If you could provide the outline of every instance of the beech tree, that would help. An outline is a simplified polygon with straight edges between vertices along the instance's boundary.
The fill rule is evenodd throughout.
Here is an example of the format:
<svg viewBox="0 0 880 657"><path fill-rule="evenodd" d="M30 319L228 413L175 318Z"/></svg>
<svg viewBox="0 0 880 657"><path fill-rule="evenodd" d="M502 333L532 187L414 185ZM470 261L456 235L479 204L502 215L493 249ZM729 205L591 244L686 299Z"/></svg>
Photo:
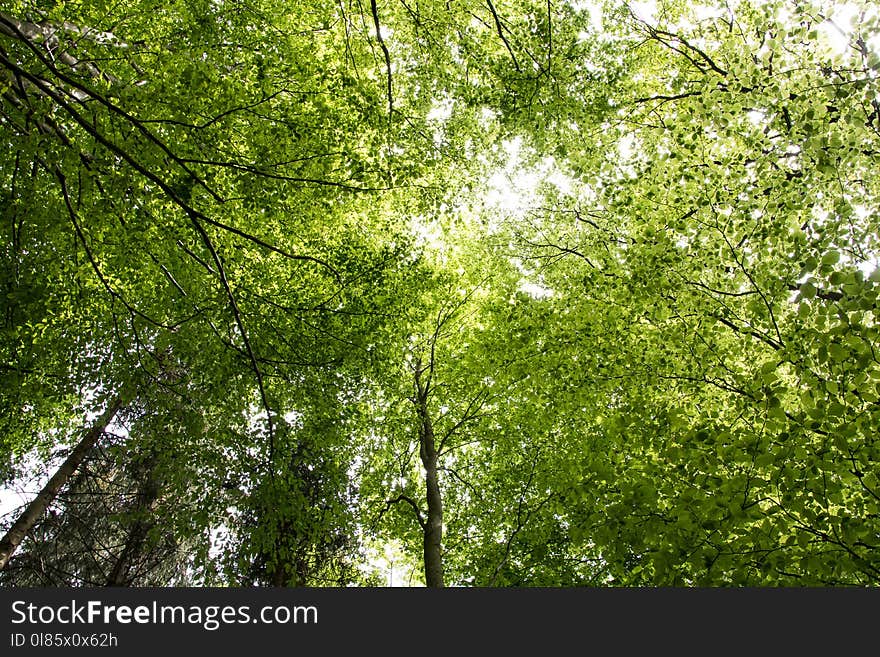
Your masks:
<svg viewBox="0 0 880 657"><path fill-rule="evenodd" d="M30 502L4 516L0 563L3 584L336 586L382 582L376 550L394 544L427 586L740 585L875 585L880 577L880 483L877 476L880 382L877 354L880 15L869 2L656 3L491 1L319 2L293 8L277 1L80 3L15 0L0 11L0 193L2 200L0 387L0 473L7 489L29 482Z"/></svg>

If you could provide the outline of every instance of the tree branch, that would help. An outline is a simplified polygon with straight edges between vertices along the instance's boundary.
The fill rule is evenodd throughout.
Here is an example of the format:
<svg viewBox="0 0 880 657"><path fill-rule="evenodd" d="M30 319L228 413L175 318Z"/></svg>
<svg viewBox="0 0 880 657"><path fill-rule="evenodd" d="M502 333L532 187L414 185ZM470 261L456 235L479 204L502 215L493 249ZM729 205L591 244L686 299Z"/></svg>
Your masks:
<svg viewBox="0 0 880 657"><path fill-rule="evenodd" d="M516 71L521 73L521 68L509 42L503 32L503 28L501 22L494 6L491 0L487 0L488 7L493 16L498 34L509 53L514 65Z"/></svg>
<svg viewBox="0 0 880 657"><path fill-rule="evenodd" d="M416 516L416 519L423 531L426 527L426 522L420 509L416 502L411 498L404 494L400 494L395 498L390 500L386 500L386 505L382 513L383 514L395 504L402 502L407 503L413 510Z"/></svg>
<svg viewBox="0 0 880 657"><path fill-rule="evenodd" d="M389 117L389 121L393 112L392 77L390 53L382 35L380 22L376 0L370 0L372 15L376 31L376 35L385 60L387 75L387 92Z"/></svg>

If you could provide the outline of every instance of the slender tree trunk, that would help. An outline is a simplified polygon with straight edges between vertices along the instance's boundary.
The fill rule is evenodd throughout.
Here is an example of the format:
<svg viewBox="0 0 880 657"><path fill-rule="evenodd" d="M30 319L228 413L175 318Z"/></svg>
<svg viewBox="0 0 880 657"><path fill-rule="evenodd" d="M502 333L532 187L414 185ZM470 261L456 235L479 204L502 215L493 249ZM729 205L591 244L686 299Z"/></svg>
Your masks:
<svg viewBox="0 0 880 657"><path fill-rule="evenodd" d="M433 427L427 406L428 388L422 385L417 371L416 380L417 395L416 402L419 419L420 457L425 471L427 515L423 529L424 541L424 564L426 583L427 587L444 587L444 580L442 556L442 533L443 507L437 465L438 456L436 451Z"/></svg>
<svg viewBox="0 0 880 657"><path fill-rule="evenodd" d="M271 580L273 587L284 587L286 584L286 571L283 564L278 564L272 573Z"/></svg>
<svg viewBox="0 0 880 657"><path fill-rule="evenodd" d="M124 403L122 397L117 397L91 427L33 501L28 506L0 541L0 570L4 569L12 555L55 498L60 490L77 470L88 453L95 445Z"/></svg>
<svg viewBox="0 0 880 657"><path fill-rule="evenodd" d="M430 419L428 419L427 425L423 427L424 434L421 455L425 471L426 487L426 494L428 509L424 534L424 557L426 584L430 587L444 587L442 555L442 530L443 510L437 468L437 455L434 447Z"/></svg>

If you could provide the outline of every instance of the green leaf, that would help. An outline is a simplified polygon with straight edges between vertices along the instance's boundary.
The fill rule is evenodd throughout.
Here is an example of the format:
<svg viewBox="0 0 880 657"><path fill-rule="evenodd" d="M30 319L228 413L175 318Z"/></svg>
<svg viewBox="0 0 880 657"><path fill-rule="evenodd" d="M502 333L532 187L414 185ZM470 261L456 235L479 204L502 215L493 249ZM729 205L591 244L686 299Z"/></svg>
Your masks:
<svg viewBox="0 0 880 657"><path fill-rule="evenodd" d="M828 265L832 265L838 263L840 259L840 253L837 251L829 251L822 256L821 260L821 264Z"/></svg>
<svg viewBox="0 0 880 657"><path fill-rule="evenodd" d="M817 288L813 284L809 282L804 282L800 287L800 293L802 298L807 299L811 299L816 297L817 292Z"/></svg>

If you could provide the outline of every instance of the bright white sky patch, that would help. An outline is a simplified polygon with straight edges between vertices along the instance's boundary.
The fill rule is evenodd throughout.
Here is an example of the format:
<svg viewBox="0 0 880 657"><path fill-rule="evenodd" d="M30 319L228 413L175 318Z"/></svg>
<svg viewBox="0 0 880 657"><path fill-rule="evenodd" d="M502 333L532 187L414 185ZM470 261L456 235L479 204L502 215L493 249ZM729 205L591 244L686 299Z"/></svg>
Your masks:
<svg viewBox="0 0 880 657"><path fill-rule="evenodd" d="M497 119L497 113L489 107L483 107L480 112L479 123L480 127L484 130L488 130L493 125Z"/></svg>
<svg viewBox="0 0 880 657"><path fill-rule="evenodd" d="M511 140L506 140L501 144L506 156L506 162L503 168L492 174L488 181L488 190L485 200L487 206L501 211L504 215L521 216L525 209L528 199L534 197L538 183L538 178L534 171L524 171L520 168L521 158L522 139L518 137Z"/></svg>
<svg viewBox="0 0 880 657"><path fill-rule="evenodd" d="M48 481L55 468L62 462L59 458L57 464L53 463L51 468L47 468L36 454L29 454L24 461L27 472L36 472L43 468L47 473L23 484L16 482L15 487L8 487L0 488L0 519L25 506L35 499L40 490Z"/></svg>
<svg viewBox="0 0 880 657"><path fill-rule="evenodd" d="M721 7L716 7L697 5L692 8L693 13L696 20L700 21L719 17L725 14L725 9Z"/></svg>
<svg viewBox="0 0 880 657"><path fill-rule="evenodd" d="M513 218L521 218L538 202L540 186L546 184L554 185L564 195L572 190L572 179L563 172L552 157L546 157L537 163L528 166L524 166L522 152L523 147L521 138L503 141L502 146L507 157L505 165L491 174L487 182L487 190L484 201L487 208L499 211L505 216Z"/></svg>
<svg viewBox="0 0 880 657"><path fill-rule="evenodd" d="M555 294L553 290L532 281L523 281L519 284L518 289L523 292L536 299L544 299L552 297Z"/></svg>
<svg viewBox="0 0 880 657"><path fill-rule="evenodd" d="M635 144L636 146L636 140L634 134L630 133L622 136L617 144L618 153L622 161L629 161L630 159L636 151Z"/></svg>
<svg viewBox="0 0 880 657"><path fill-rule="evenodd" d="M875 257L869 260L858 263L858 269L866 276L870 276L875 270L880 269L880 258Z"/></svg>
<svg viewBox="0 0 880 657"><path fill-rule="evenodd" d="M757 110L752 110L747 113L747 117L752 124L756 126L760 126L765 125L766 117L765 113L761 111Z"/></svg>
<svg viewBox="0 0 880 657"><path fill-rule="evenodd" d="M858 10L854 5L845 5L835 10L830 20L821 23L818 28L820 42L838 56L844 54L849 47L853 27L852 22Z"/></svg>
<svg viewBox="0 0 880 657"><path fill-rule="evenodd" d="M454 102L453 98L445 98L441 100L435 100L425 118L430 122L437 122L442 123L448 120L452 113Z"/></svg>
<svg viewBox="0 0 880 657"><path fill-rule="evenodd" d="M870 2L861 4L847 2L836 4L828 19L817 26L820 45L836 55L843 55L848 53L856 54L853 45L855 33L855 26L863 19L877 18L880 13L880 6L869 6ZM869 35L863 33L868 49L876 53L880 52L880 33Z"/></svg>
<svg viewBox="0 0 880 657"><path fill-rule="evenodd" d="M637 2L630 2L629 5L636 17L649 24L654 24L656 21L657 8L654 0L644 0Z"/></svg>
<svg viewBox="0 0 880 657"><path fill-rule="evenodd" d="M389 587L411 587L424 586L420 580L420 576L413 567L408 559L402 546L398 541L391 541L381 545L367 546L367 564L361 568L367 574L378 574L383 581L381 585Z"/></svg>
<svg viewBox="0 0 880 657"><path fill-rule="evenodd" d="M521 216L535 196L540 179L539 174L533 172L521 172L511 175L505 172L497 172L489 178L489 191L486 197L486 202L489 206L497 209L510 216Z"/></svg>
<svg viewBox="0 0 880 657"><path fill-rule="evenodd" d="M603 16L602 7L597 3L590 0L574 0L571 4L572 9L578 12L588 12L590 16L590 21L591 29L596 32L603 32Z"/></svg>
<svg viewBox="0 0 880 657"><path fill-rule="evenodd" d="M418 246L424 246L439 253L445 249L445 242L442 227L438 221L431 221L425 217L421 216L410 217L410 229L412 233L418 237Z"/></svg>

